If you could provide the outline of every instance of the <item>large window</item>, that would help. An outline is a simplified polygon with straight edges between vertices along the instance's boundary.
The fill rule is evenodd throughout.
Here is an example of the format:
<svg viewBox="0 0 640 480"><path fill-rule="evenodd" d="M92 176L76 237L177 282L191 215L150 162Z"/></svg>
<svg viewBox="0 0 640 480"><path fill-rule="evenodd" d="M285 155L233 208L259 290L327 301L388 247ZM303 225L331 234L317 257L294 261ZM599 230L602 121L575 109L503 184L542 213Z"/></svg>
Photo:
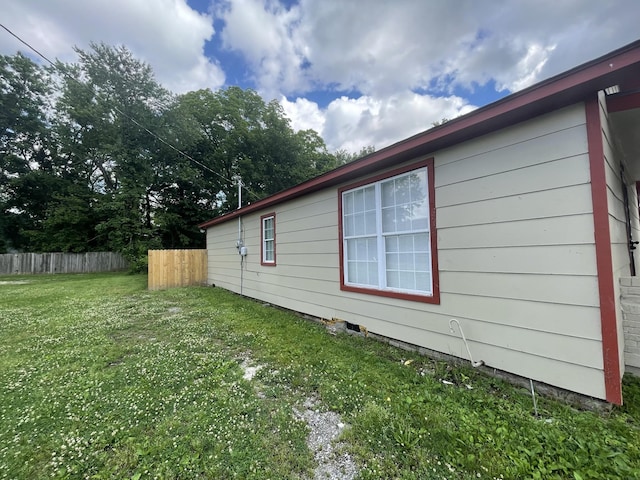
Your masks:
<svg viewBox="0 0 640 480"><path fill-rule="evenodd" d="M275 266L276 264L276 246L275 213L271 213L261 217L261 261L262 265Z"/></svg>
<svg viewBox="0 0 640 480"><path fill-rule="evenodd" d="M345 290L349 290L437 303L439 299L434 233L432 228L435 216L433 201L433 161L429 160L370 180L340 189L342 278L341 287Z"/></svg>

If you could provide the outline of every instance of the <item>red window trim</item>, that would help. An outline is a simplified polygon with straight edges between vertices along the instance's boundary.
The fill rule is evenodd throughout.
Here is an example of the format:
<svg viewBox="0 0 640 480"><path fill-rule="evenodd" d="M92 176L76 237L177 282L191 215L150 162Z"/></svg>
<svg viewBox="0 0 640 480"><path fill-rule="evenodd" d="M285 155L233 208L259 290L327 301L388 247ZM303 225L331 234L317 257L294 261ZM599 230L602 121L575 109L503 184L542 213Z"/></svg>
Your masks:
<svg viewBox="0 0 640 480"><path fill-rule="evenodd" d="M276 238L276 212L271 212L260 217L260 262L262 266L276 266L276 247L277 243ZM273 252L274 258L273 262L264 262L264 220L268 218L273 218Z"/></svg>
<svg viewBox="0 0 640 480"><path fill-rule="evenodd" d="M440 304L439 275L438 266L436 220L434 170L434 159L431 157L390 171L349 184L338 189L338 229L340 280L340 290L399 299L435 304ZM427 167L429 205L430 209L430 236L433 291L432 295L424 295L405 293L346 285L345 281L343 241L343 230L342 193L346 191L402 174L424 167Z"/></svg>

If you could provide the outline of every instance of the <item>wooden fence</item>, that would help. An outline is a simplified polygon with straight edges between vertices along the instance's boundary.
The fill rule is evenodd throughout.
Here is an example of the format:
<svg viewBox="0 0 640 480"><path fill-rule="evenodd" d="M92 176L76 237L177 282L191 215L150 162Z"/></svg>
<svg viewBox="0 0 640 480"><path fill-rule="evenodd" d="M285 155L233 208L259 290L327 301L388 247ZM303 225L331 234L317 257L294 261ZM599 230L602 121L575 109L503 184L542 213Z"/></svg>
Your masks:
<svg viewBox="0 0 640 480"><path fill-rule="evenodd" d="M128 268L128 263L119 253L109 252L67 253L55 252L53 253L30 253L0 254L0 275L17 274L45 274L68 273L86 273L112 271L124 270Z"/></svg>
<svg viewBox="0 0 640 480"><path fill-rule="evenodd" d="M198 285L205 285L207 281L207 250L194 249L190 250L148 250L148 290L154 290L165 289L179 286Z"/></svg>

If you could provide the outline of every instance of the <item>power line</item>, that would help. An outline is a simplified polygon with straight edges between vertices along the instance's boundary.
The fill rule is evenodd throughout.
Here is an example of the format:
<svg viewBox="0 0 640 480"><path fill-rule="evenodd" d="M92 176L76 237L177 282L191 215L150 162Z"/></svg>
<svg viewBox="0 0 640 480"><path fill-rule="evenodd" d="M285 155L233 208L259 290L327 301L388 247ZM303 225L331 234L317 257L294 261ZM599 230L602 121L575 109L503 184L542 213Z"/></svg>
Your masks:
<svg viewBox="0 0 640 480"><path fill-rule="evenodd" d="M112 108L119 114L129 120L157 140L176 152L194 163L216 175L223 180L235 184L234 180L228 178L204 164L178 148L157 134L138 122L137 120L119 108L112 104ZM12 36L43 59L58 71L62 76L75 82L90 91L90 88L76 79L66 72L59 69L57 65L47 57L4 25L0 23L1 27ZM259 200L261 197L247 187L240 181L241 187L245 189L252 196Z"/></svg>

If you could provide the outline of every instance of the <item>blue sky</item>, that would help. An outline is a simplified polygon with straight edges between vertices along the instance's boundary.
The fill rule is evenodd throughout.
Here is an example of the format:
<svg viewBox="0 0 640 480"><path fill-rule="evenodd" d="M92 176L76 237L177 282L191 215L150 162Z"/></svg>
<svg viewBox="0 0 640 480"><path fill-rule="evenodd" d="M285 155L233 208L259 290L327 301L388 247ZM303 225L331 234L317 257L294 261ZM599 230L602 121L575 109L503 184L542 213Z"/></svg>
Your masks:
<svg viewBox="0 0 640 480"><path fill-rule="evenodd" d="M279 100L295 129L313 128L321 134L330 150L345 149L352 152L370 144L379 149L426 129L439 119L456 117L640 38L640 2L633 0L303 0L4 0L0 21L44 53L68 62L76 59L72 47L87 48L90 42L123 44L152 66L159 81L176 94L200 88L217 89L232 85L255 89L267 100ZM7 34L0 31L0 54L12 54L22 47Z"/></svg>

